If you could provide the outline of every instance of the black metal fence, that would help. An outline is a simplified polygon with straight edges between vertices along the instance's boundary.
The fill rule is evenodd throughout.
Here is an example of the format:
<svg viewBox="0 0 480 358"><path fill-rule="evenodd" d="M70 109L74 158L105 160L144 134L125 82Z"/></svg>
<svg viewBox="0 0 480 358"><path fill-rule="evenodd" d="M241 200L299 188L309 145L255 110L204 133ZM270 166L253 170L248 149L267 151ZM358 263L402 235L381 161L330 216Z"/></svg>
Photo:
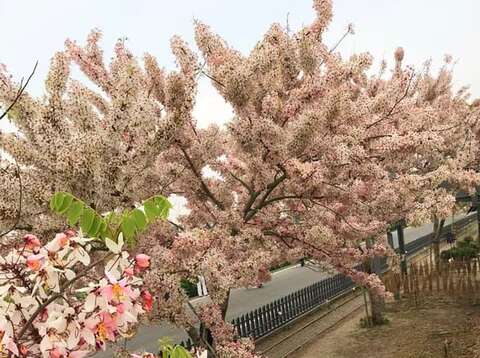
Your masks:
<svg viewBox="0 0 480 358"><path fill-rule="evenodd" d="M329 277L310 286L304 288L272 302L237 318L232 321L237 330L238 334L243 337L251 337L255 339L263 336L282 326L303 314L324 303L347 290L351 290L354 285L350 278L340 274L336 274L335 276Z"/></svg>
<svg viewBox="0 0 480 358"><path fill-rule="evenodd" d="M350 278L341 274L336 274L288 295L280 298L272 302L240 316L230 321L235 327L240 337L250 337L256 339L263 337L308 312L320 306L353 289L356 285ZM406 255L410 256L418 252L424 248L432 244L433 234L428 234L417 239L405 245ZM374 272L385 272L389 270L386 258L382 257L375 257L373 265L376 268ZM454 223L456 230L462 230L472 222L476 220L476 215L470 215ZM450 224L444 227L441 237L442 241L446 239L446 234L453 229ZM187 348L192 347L192 342L189 339L181 344ZM355 268L361 270L361 264Z"/></svg>

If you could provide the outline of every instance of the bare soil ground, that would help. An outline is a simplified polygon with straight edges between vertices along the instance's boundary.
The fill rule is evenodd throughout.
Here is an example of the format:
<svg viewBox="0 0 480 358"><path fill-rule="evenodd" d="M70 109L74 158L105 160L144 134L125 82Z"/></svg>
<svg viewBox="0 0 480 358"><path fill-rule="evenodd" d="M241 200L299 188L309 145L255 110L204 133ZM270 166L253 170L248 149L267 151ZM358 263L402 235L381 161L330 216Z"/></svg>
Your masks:
<svg viewBox="0 0 480 358"><path fill-rule="evenodd" d="M415 307L408 302L390 303L387 307L387 316L390 322L383 326L372 328L361 328L359 322L364 312L359 311L334 329L319 338L298 352L297 358L387 358L391 357L400 358L471 358L480 357L480 346L478 345L480 337L480 305L445 297L425 300L422 305Z"/></svg>

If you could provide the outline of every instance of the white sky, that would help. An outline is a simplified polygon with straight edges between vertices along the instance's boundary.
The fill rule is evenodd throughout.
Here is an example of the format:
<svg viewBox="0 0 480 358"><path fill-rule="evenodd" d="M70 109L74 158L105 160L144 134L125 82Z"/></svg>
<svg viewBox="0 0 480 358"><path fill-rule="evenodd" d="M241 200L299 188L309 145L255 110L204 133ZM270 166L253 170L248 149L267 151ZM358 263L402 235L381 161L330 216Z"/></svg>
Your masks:
<svg viewBox="0 0 480 358"><path fill-rule="evenodd" d="M129 47L138 57L147 51L157 56L159 62L167 68L173 68L173 58L169 49L169 40L173 34L179 34L193 45L193 19L197 18L209 24L232 45L244 53L248 52L274 21L285 24L288 13L290 26L294 30L312 21L314 15L311 0L245 0L241 1L215 0L101 0L0 0L0 63L5 63L17 79L28 74L35 61L39 60L39 68L29 88L30 92L39 95L43 93L43 84L50 58L54 52L62 49L64 41L67 37L83 43L91 28L100 28L104 33L103 47L109 58L116 39L127 37ZM379 62L383 58L390 61L394 50L398 45L406 48L406 62L417 66L430 57L438 64L446 53L452 54L458 62L455 73L455 80L458 85L470 84L473 96L480 96L480 51L477 43L480 36L480 23L473 20L480 12L480 0L334 0L334 21L327 37L327 42L333 43L342 35L347 23L354 22L356 33L342 44L341 51L344 55L362 51L370 51ZM203 81L200 86L195 114L201 124L226 121L232 113L214 91L207 81Z"/></svg>
<svg viewBox="0 0 480 358"><path fill-rule="evenodd" d="M273 21L285 24L288 13L291 30L297 30L304 24L310 23L314 16L311 0L178 0L174 1L156 0L0 0L0 63L5 63L17 80L29 74L35 61L39 60L39 68L29 87L31 93L41 96L50 58L55 51L62 50L64 41L68 37L83 44L91 28L99 28L104 32L103 47L108 59L117 38L128 38L127 45L136 55L141 56L145 52L153 53L164 67L172 68L174 64L169 48L169 38L177 33L193 45L193 19L197 18L207 23L234 47L246 54L266 31ZM446 53L451 54L458 62L455 71L455 81L457 85L470 85L474 97L480 97L480 54L478 42L480 35L480 22L475 20L480 12L480 0L334 0L334 20L326 39L332 45L343 33L348 23L354 23L356 34L345 41L339 50L345 55L362 51L370 51L378 62L384 58L391 62L393 50L398 46L403 46L406 52L405 62L419 67L426 59L432 58L438 65ZM231 117L231 110L204 79L200 84L195 115L202 126L212 122L223 123ZM6 121L0 124L5 130Z"/></svg>

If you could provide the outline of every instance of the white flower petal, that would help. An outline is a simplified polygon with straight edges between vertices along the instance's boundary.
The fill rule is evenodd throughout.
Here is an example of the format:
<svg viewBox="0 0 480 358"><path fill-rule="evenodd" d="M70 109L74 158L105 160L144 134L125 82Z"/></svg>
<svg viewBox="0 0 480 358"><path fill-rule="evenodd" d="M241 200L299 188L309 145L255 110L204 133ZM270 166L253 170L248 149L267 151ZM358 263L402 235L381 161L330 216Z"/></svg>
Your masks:
<svg viewBox="0 0 480 358"><path fill-rule="evenodd" d="M81 334L84 339L86 343L92 346L95 346L95 337L93 333L93 332L86 328L84 329L83 329Z"/></svg>
<svg viewBox="0 0 480 358"><path fill-rule="evenodd" d="M76 275L74 271L69 269L66 269L65 271L65 275L68 280L72 280Z"/></svg>
<svg viewBox="0 0 480 358"><path fill-rule="evenodd" d="M42 353L47 353L47 351L53 348L53 346L50 340L48 335L45 335L42 340L40 344L40 349Z"/></svg>
<svg viewBox="0 0 480 358"><path fill-rule="evenodd" d="M119 245L110 239L108 238L106 238L105 241L105 243L108 249L112 252L116 254L117 254L120 252L120 248Z"/></svg>
<svg viewBox="0 0 480 358"><path fill-rule="evenodd" d="M84 307L86 312L93 312L93 311L95 308L96 299L96 295L95 293L91 293L87 296Z"/></svg>

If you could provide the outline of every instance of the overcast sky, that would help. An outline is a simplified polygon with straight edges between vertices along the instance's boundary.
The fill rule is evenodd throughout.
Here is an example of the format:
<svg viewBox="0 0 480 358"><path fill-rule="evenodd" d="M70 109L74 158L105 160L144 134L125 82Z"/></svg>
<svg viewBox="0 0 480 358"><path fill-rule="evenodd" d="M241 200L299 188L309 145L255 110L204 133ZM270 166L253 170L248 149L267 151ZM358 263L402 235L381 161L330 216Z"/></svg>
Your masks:
<svg viewBox="0 0 480 358"><path fill-rule="evenodd" d="M39 67L28 89L34 95L43 95L43 82L48 68L49 60L54 52L63 49L63 43L67 37L82 43L92 28L98 28L104 32L103 46L107 59L111 56L113 45L118 38L127 38L127 45L139 58L145 51L154 54L163 66L173 69L174 63L169 47L169 38L177 33L193 45L193 20L198 19L207 23L234 47L246 54L267 30L272 22L279 22L285 25L288 13L290 29L296 30L312 21L314 14L311 0L244 0L240 1L214 0L50 0L0 0L0 63L5 63L17 80L29 74L36 60L40 61ZM478 41L480 37L480 23L473 20L480 12L480 0L334 0L334 20L326 39L332 45L344 32L347 24L354 23L356 34L345 41L339 49L345 57L355 52L370 51L378 62L384 58L391 62L393 50L399 45L406 49L406 63L419 66L430 57L438 65L446 54L451 54L458 61L455 72L456 85L470 85L474 96L480 96L480 54ZM217 94L205 79L201 81L194 115L202 126L212 122L225 123L231 116L231 110ZM175 214L183 210L182 200L174 200L176 208ZM0 125L0 129L12 130L4 120Z"/></svg>
<svg viewBox="0 0 480 358"><path fill-rule="evenodd" d="M0 63L5 63L16 78L28 74L35 61L39 60L39 68L29 89L35 95L43 94L43 84L50 58L54 52L62 49L64 41L67 37L83 43L91 28L100 28L104 34L103 45L106 55L110 57L116 38L128 38L127 45L138 57L147 51L155 55L163 66L171 68L175 65L169 49L169 40L173 34L179 34L193 45L193 19L199 19L209 24L232 45L244 53L248 53L272 22L286 23L288 13L290 28L295 29L311 22L314 16L311 0L245 0L241 1L213 0L178 0L174 1L154 0L0 0ZM478 41L480 33L480 23L473 20L480 12L480 0L334 0L334 20L326 39L332 45L342 34L348 23L355 24L356 34L344 42L340 50L345 55L361 51L370 51L378 62L383 58L391 61L393 51L398 45L406 48L406 62L418 66L429 57L438 65L446 53L451 54L458 62L455 72L455 82L459 85L469 84L474 96L480 96L480 56ZM195 114L201 125L214 121L225 122L229 117L231 112L206 81L202 81Z"/></svg>

